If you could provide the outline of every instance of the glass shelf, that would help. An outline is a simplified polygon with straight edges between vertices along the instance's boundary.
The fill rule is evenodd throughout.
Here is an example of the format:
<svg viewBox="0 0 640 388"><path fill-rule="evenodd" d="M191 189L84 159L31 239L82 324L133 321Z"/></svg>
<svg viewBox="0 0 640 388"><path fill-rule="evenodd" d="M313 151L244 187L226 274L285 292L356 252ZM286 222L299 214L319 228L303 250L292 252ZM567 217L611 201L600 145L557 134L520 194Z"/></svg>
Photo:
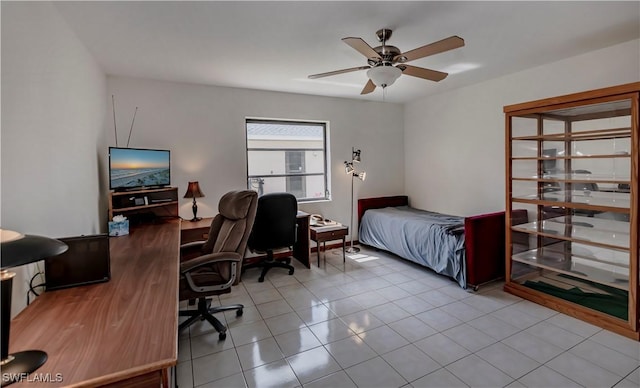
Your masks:
<svg viewBox="0 0 640 388"><path fill-rule="evenodd" d="M520 232L530 233L542 236L585 243L586 244L597 244L605 247L628 250L630 247L630 224L622 221L600 219L592 217L578 216L575 215L567 217L563 216L547 219L540 222L536 221L524 224L513 226L512 230Z"/></svg>
<svg viewBox="0 0 640 388"><path fill-rule="evenodd" d="M570 253L566 254L545 248L540 248L522 252L512 256L512 260L538 268L550 270L559 273L576 277L623 290L628 290L629 286L629 267L618 264L613 264L586 259L573 255Z"/></svg>
<svg viewBox="0 0 640 388"><path fill-rule="evenodd" d="M628 212L630 204L630 197L629 193L619 192L612 192L592 191L586 190L582 191L574 190L569 191L561 190L529 195L519 195L512 198L513 202L518 202L533 203L545 205L556 205L561 204L568 207L607 211L621 211Z"/></svg>

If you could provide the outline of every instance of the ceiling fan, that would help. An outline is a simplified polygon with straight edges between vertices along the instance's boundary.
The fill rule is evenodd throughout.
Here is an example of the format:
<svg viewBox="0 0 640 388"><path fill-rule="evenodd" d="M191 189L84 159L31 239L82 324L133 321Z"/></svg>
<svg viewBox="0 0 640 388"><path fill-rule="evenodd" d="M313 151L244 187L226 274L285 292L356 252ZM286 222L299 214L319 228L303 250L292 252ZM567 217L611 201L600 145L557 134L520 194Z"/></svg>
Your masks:
<svg viewBox="0 0 640 388"><path fill-rule="evenodd" d="M367 59L368 65L321 73L308 76L309 79L314 79L367 69L369 80L360 94L367 94L373 92L377 86L384 88L393 84L398 77L402 74L438 82L447 77L448 73L409 65L404 63L464 46L464 40L458 36L454 36L402 53L397 47L385 44L392 34L392 29L380 29L376 33L380 46L373 48L362 39L357 37L345 37L341 40L368 58Z"/></svg>

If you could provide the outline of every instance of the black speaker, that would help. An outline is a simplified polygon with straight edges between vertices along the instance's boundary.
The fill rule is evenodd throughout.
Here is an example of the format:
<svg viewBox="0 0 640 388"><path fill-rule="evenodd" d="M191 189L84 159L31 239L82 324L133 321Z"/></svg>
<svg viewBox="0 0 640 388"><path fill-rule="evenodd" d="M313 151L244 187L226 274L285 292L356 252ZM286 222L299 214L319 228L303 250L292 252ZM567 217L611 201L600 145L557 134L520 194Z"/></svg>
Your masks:
<svg viewBox="0 0 640 388"><path fill-rule="evenodd" d="M61 289L77 286L102 282L107 282L110 278L110 267L109 238L107 234L100 234L84 236L61 238L58 239L67 244L69 248L63 254L45 259L46 291Z"/></svg>

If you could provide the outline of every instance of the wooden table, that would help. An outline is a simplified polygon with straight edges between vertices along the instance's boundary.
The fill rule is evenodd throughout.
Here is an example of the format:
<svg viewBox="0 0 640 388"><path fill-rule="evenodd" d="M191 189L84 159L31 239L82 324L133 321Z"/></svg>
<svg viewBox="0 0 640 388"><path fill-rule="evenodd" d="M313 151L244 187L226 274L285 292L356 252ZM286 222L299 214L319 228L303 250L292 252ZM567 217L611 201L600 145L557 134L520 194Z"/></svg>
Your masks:
<svg viewBox="0 0 640 388"><path fill-rule="evenodd" d="M324 248L326 256L326 241L329 241L342 239L343 261L345 263L345 247L346 243L345 239L348 234L348 227L341 225L337 225L335 226L321 226L323 227L311 226L310 229L310 237L312 241L316 242L317 248L318 268L320 265L320 244L322 241Z"/></svg>
<svg viewBox="0 0 640 388"><path fill-rule="evenodd" d="M181 223L181 244L197 241L203 241L207 239L211 224L213 220L213 217L207 217L197 221L191 221L183 220Z"/></svg>
<svg viewBox="0 0 640 388"><path fill-rule="evenodd" d="M22 381L11 386L39 386L54 387L59 386L92 387L102 385L160 387L169 385L169 368L177 364L179 259L180 226L178 220L160 224L154 224L131 228L130 235L110 238L111 280L105 283L82 286L44 293L12 320L10 342L10 353L23 350L36 349L48 352L48 361L34 373L61 377L62 381L46 382Z"/></svg>

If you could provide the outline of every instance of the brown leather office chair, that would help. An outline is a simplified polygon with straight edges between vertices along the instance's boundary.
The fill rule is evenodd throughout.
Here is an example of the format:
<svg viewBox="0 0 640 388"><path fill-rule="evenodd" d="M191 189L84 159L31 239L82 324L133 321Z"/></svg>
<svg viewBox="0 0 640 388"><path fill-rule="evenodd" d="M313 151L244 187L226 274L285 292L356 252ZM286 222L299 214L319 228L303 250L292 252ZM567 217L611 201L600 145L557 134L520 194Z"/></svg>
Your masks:
<svg viewBox="0 0 640 388"><path fill-rule="evenodd" d="M213 325L218 332L220 340L224 340L226 336L226 327L211 314L236 309L236 316L242 316L244 305L238 304L228 306L210 307L211 302L207 297L231 292L231 287L239 282L241 266L248 240L255 218L257 206L257 192L246 190L244 191L233 191L226 194L219 200L219 213L212 221L207 241L187 243L181 246L181 260L179 300L198 300L197 310L188 310L180 311L178 315L191 317L179 326L180 331L199 319L205 319Z"/></svg>

